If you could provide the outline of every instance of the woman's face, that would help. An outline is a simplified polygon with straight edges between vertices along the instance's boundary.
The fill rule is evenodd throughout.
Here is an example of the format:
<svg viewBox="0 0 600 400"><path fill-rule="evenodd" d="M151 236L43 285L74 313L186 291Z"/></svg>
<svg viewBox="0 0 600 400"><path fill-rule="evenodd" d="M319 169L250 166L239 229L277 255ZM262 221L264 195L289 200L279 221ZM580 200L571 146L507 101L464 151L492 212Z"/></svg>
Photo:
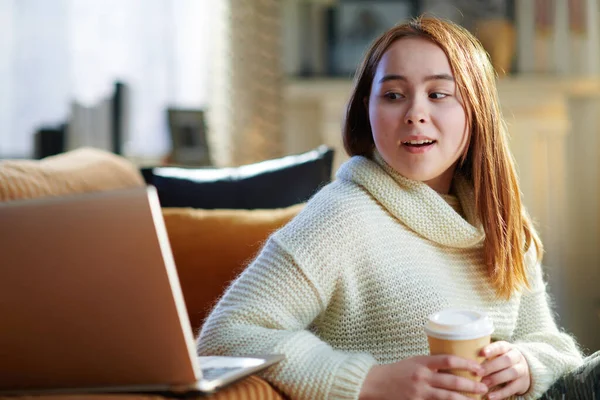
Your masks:
<svg viewBox="0 0 600 400"><path fill-rule="evenodd" d="M466 145L468 136L467 114L463 102L457 89L448 59L442 49L435 44L423 38L403 38L393 43L383 56L377 67L368 101L368 108L370 123L376 148L386 162L404 177L426 183L439 193L448 193L456 165Z"/></svg>

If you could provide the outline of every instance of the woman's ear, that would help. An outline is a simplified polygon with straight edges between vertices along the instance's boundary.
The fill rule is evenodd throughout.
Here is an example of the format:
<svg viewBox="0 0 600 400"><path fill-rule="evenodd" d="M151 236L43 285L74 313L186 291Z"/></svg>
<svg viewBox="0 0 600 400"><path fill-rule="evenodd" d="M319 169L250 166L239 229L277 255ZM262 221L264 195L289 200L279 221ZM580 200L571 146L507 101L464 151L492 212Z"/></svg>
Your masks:
<svg viewBox="0 0 600 400"><path fill-rule="evenodd" d="M363 99L363 103L366 109L368 110L369 106L369 101L368 96L365 96Z"/></svg>

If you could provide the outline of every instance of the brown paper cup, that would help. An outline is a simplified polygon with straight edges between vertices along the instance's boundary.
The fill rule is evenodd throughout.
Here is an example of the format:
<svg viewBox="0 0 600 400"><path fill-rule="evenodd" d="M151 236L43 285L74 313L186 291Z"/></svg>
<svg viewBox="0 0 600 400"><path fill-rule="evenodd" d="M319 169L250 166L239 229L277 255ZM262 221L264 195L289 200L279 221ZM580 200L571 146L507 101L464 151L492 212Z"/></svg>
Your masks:
<svg viewBox="0 0 600 400"><path fill-rule="evenodd" d="M493 324L486 314L477 311L449 309L431 315L425 327L431 355L453 355L482 363L485 358L480 355L480 351L491 342L491 334L493 330ZM474 375L469 371L460 370L446 370L445 372L470 379L477 382L481 381L481 377ZM461 393L470 398L482 399L481 395L470 393Z"/></svg>
<svg viewBox="0 0 600 400"><path fill-rule="evenodd" d="M468 340L446 340L428 336L429 347L431 355L455 355L467 359L474 360L480 363L484 361L485 358L479 355L480 351L491 342L491 337L488 335L485 336L480 338ZM479 382L481 381L481 376L473 375L470 371L460 370L445 370L444 372L463 377ZM482 398L482 396L471 393L461 393L465 396L478 399Z"/></svg>

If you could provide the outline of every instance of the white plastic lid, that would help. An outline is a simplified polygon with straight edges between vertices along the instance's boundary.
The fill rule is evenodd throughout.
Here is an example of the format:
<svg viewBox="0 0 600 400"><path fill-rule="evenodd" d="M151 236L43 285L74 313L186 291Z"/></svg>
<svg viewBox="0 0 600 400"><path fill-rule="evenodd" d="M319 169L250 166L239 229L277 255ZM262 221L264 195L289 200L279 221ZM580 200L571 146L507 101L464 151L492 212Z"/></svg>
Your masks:
<svg viewBox="0 0 600 400"><path fill-rule="evenodd" d="M446 309L430 316L428 321L425 326L425 333L429 336L445 340L469 340L493 334L494 329L493 323L486 313L476 311L461 309Z"/></svg>

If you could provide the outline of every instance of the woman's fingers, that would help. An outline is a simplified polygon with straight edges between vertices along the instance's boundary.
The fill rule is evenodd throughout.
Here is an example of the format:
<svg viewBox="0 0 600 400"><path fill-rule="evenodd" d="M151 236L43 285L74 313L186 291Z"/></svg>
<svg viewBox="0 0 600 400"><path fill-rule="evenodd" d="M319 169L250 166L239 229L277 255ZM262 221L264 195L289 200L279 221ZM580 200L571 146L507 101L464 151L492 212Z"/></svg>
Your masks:
<svg viewBox="0 0 600 400"><path fill-rule="evenodd" d="M527 391L531 383L529 375L529 368L527 362L520 351L511 344L504 341L501 341L490 344L483 349L480 354L488 359L482 364L484 371L484 377L481 382L492 388L502 384L506 385L497 391L488 394L488 398L493 400L504 399L517 393L521 394Z"/></svg>
<svg viewBox="0 0 600 400"><path fill-rule="evenodd" d="M496 400L505 399L516 394L518 390L518 381L514 381L498 390L491 392L487 395L487 400Z"/></svg>
<svg viewBox="0 0 600 400"><path fill-rule="evenodd" d="M493 387L504 383L513 381L523 376L525 372L524 368L521 364L517 364L493 374L485 377L481 382L489 387Z"/></svg>
<svg viewBox="0 0 600 400"><path fill-rule="evenodd" d="M505 341L498 341L488 345L483 348L481 352L481 356L488 358L493 358L508 352L514 347L511 344Z"/></svg>
<svg viewBox="0 0 600 400"><path fill-rule="evenodd" d="M499 355L492 359L485 361L482 365L484 372L484 376L488 376L496 372L504 370L520 362L521 355L516 349L512 349L507 352L503 354Z"/></svg>
<svg viewBox="0 0 600 400"><path fill-rule="evenodd" d="M426 366L432 370L446 370L453 369L464 370L469 371L476 375L483 376L484 370L478 362L451 355L439 355L427 357L427 362Z"/></svg>
<svg viewBox="0 0 600 400"><path fill-rule="evenodd" d="M434 373L430 379L430 385L436 388L460 392L466 392L478 394L483 394L488 392L488 388L485 384L462 377L446 373Z"/></svg>
<svg viewBox="0 0 600 400"><path fill-rule="evenodd" d="M427 398L429 399L442 400L470 400L470 398L464 395L457 392L450 391L442 389L437 389L433 388L430 394Z"/></svg>

